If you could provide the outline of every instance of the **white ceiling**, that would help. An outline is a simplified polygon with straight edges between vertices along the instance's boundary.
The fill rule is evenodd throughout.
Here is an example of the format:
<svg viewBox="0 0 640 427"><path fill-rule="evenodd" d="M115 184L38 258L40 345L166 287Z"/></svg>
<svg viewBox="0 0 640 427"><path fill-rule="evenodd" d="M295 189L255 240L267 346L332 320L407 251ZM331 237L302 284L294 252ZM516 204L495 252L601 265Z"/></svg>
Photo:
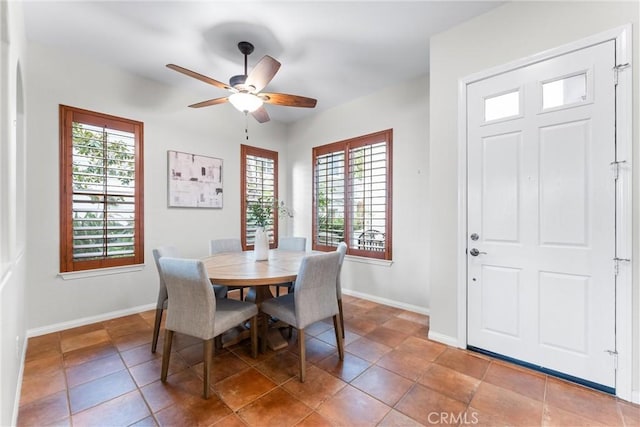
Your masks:
<svg viewBox="0 0 640 427"><path fill-rule="evenodd" d="M236 47L239 41L245 40L255 44L255 51L249 58L249 69L266 53L282 62L280 70L265 90L318 98L316 111L329 108L427 72L429 67L429 37L498 6L504 2L466 1L338 1L150 1L26 1L24 5L26 32L29 40L67 50L119 67L144 77L179 87L192 94L193 103L221 96L226 96L228 92L165 68L165 64L174 63L226 83L232 75L243 74L243 57ZM267 109L273 121L291 122L312 114L314 110L268 105ZM233 107L225 105L206 107L212 109Z"/></svg>

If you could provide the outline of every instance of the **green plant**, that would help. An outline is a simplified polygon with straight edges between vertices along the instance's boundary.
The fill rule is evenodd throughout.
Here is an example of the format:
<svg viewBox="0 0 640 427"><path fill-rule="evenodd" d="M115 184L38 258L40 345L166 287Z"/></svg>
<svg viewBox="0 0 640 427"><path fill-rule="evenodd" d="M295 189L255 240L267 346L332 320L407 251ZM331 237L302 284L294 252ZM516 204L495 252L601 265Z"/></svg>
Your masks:
<svg viewBox="0 0 640 427"><path fill-rule="evenodd" d="M265 199L261 197L254 201L247 201L249 221L260 227L266 227L272 223L273 217L274 206L276 206L277 202L271 198Z"/></svg>

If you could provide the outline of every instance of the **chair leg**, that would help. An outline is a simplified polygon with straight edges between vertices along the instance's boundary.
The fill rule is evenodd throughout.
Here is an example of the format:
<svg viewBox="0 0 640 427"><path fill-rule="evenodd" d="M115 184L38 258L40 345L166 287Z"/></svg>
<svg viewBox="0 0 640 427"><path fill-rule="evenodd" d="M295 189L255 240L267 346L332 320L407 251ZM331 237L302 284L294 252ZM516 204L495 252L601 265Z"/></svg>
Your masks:
<svg viewBox="0 0 640 427"><path fill-rule="evenodd" d="M159 332L161 324L163 309L161 308L157 308L156 311L155 318L153 335L151 352L154 353L156 352L158 338L159 336Z"/></svg>
<svg viewBox="0 0 640 427"><path fill-rule="evenodd" d="M280 287L278 284L276 287L276 297L280 296Z"/></svg>
<svg viewBox="0 0 640 427"><path fill-rule="evenodd" d="M268 330L269 316L263 313L259 314L260 332L260 352L264 354L266 351Z"/></svg>
<svg viewBox="0 0 640 427"><path fill-rule="evenodd" d="M203 351L204 367L203 376L204 388L203 395L205 399L208 399L210 394L210 374L212 366L213 359L214 345L214 339L204 340L203 347Z"/></svg>
<svg viewBox="0 0 640 427"><path fill-rule="evenodd" d="M168 370L170 359L170 355L174 331L166 329L165 332L165 338L164 343L162 360L161 377L161 382L166 382Z"/></svg>
<svg viewBox="0 0 640 427"><path fill-rule="evenodd" d="M337 300L338 304L340 321L342 332L342 337L345 338L345 334L344 321L343 311L342 300L340 299Z"/></svg>
<svg viewBox="0 0 640 427"><path fill-rule="evenodd" d="M306 377L306 369L305 365L306 361L306 350L305 337L305 333L304 329L298 329L298 342L299 352L300 374L300 382L304 382Z"/></svg>
<svg viewBox="0 0 640 427"><path fill-rule="evenodd" d="M258 315L251 317L250 323L251 345L251 352L253 358L257 358L258 342Z"/></svg>
<svg viewBox="0 0 640 427"><path fill-rule="evenodd" d="M240 290L240 301L244 301L244 288L241 287Z"/></svg>
<svg viewBox="0 0 640 427"><path fill-rule="evenodd" d="M344 336L340 323L339 319L339 315L334 315L333 318L334 327L339 356L339 360L344 360L344 340L343 336Z"/></svg>

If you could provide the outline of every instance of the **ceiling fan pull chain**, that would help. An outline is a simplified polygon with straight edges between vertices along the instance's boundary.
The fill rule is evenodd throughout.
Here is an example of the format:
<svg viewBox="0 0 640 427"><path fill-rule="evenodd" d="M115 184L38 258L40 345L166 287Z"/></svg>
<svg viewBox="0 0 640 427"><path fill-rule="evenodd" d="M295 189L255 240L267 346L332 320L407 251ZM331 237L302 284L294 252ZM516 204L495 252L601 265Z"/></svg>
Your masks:
<svg viewBox="0 0 640 427"><path fill-rule="evenodd" d="M249 139L248 128L248 114L245 110L245 129L246 141L250 140Z"/></svg>

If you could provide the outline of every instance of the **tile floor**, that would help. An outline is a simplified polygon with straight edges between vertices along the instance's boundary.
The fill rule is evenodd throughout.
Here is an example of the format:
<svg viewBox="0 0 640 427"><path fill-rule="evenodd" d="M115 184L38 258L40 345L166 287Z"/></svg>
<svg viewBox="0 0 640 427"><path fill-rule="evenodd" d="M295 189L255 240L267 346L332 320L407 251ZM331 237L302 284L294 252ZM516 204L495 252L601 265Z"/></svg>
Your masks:
<svg viewBox="0 0 640 427"><path fill-rule="evenodd" d="M220 352L215 356L212 380L214 393L209 400L202 400L202 346L195 339L178 335L175 340L167 384L159 382L162 342L156 355L150 352L154 310L33 338L28 343L18 421L18 426L147 426L164 425L187 426L332 426L504 425L517 426L640 426L640 407L600 393L497 360L427 340L428 317L367 301L345 296L346 352L344 363L338 360L331 322L318 322L308 329L307 352L307 381L303 384L298 382L295 332L289 347L277 352L269 351L252 360L247 343Z"/></svg>

